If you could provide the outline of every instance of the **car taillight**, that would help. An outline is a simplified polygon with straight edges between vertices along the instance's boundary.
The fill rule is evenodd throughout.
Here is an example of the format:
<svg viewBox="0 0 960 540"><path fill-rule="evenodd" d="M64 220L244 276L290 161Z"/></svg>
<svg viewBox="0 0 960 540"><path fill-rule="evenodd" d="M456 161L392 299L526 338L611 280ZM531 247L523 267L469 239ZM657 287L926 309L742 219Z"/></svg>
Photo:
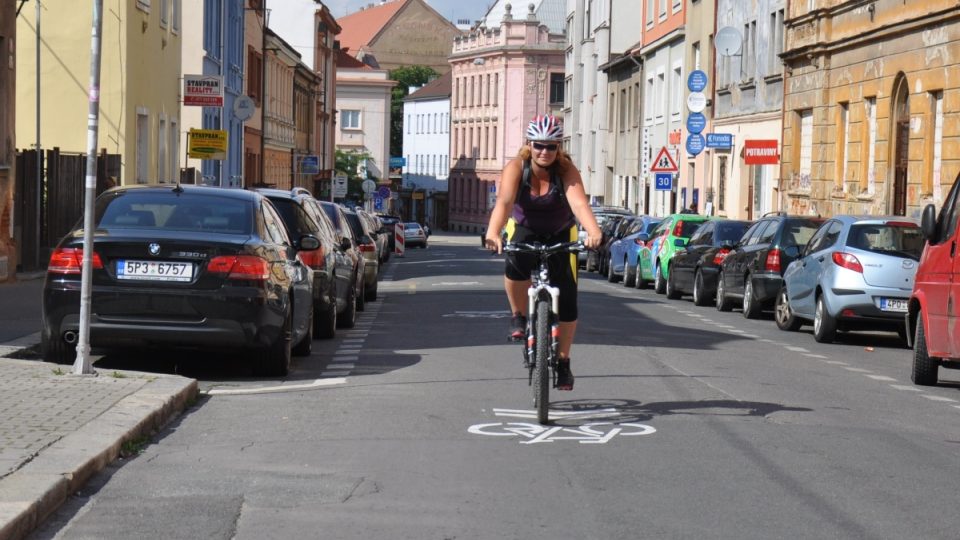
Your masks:
<svg viewBox="0 0 960 540"><path fill-rule="evenodd" d="M781 269L781 251L776 248L769 250L765 262L765 270L769 272L775 272L780 273Z"/></svg>
<svg viewBox="0 0 960 540"><path fill-rule="evenodd" d="M722 248L717 251L713 259L713 264L719 266L723 261L728 254L729 254L730 250L729 248Z"/></svg>
<svg viewBox="0 0 960 540"><path fill-rule="evenodd" d="M263 281L269 279L269 264L266 260L256 256L244 255L233 255L229 256L219 256L211 259L207 267L209 273L226 274L229 279L237 279Z"/></svg>
<svg viewBox="0 0 960 540"><path fill-rule="evenodd" d="M863 273L863 268L859 260L853 254L841 252L833 252L832 257L833 262L839 266L859 273Z"/></svg>
<svg viewBox="0 0 960 540"><path fill-rule="evenodd" d="M359 244L358 248L360 252L373 252L377 249L376 248L375 244Z"/></svg>
<svg viewBox="0 0 960 540"><path fill-rule="evenodd" d="M59 274L80 274L82 269L83 248L56 248L51 255L48 266L48 272ZM93 269L103 269L102 261L95 251L92 258L92 265Z"/></svg>
<svg viewBox="0 0 960 540"><path fill-rule="evenodd" d="M326 259L323 247L319 248L320 249L309 251L303 251L298 254L302 262L311 268L317 270L324 268Z"/></svg>

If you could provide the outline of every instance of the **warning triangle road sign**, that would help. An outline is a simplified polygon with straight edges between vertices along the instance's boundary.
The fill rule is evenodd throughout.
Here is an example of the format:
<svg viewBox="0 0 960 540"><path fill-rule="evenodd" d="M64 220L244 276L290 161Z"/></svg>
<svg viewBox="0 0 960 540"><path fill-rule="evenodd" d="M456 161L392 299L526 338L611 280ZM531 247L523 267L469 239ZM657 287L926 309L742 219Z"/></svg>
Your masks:
<svg viewBox="0 0 960 540"><path fill-rule="evenodd" d="M668 148L665 146L660 149L650 168L650 172L678 172L677 164L669 152Z"/></svg>

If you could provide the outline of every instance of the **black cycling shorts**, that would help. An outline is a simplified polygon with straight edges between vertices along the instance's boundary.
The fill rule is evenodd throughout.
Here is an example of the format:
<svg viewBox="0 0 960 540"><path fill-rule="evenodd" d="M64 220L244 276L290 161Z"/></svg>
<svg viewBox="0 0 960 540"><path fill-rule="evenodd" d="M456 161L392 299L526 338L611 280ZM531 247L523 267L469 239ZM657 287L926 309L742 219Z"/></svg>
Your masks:
<svg viewBox="0 0 960 540"><path fill-rule="evenodd" d="M578 266L576 253L560 253L551 256L548 260L548 266L551 284L560 290L558 319L562 322L574 322L578 318L577 295L577 277ZM506 226L507 242L523 242L530 243L538 241L544 244L553 244L561 242L574 242L578 240L578 230L576 225L557 234L549 235L539 234L517 223L511 217ZM526 281L531 279L532 273L538 268L539 260L536 255L529 253L506 253L505 277L514 281Z"/></svg>

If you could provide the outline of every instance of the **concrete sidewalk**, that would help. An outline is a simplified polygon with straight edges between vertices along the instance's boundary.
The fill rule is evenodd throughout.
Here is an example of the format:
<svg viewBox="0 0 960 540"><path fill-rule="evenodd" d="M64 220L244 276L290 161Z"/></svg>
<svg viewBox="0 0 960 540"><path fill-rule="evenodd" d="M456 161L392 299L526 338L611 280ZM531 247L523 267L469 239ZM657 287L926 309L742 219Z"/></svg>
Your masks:
<svg viewBox="0 0 960 540"><path fill-rule="evenodd" d="M198 388L195 380L177 376L128 371L101 370L95 375L72 375L72 366L51 364L36 360L13 359L8 356L36 358L39 339L40 290L42 279L0 285L0 408L0 540L24 538L94 474L123 453L132 452L148 441L151 435L176 416L196 398Z"/></svg>

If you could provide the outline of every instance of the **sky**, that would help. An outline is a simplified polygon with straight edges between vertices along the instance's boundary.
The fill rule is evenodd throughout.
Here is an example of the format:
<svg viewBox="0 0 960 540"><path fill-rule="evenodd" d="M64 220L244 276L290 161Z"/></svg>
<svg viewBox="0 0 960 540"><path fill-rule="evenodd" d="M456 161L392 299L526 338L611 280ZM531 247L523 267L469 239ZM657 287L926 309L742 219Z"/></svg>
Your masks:
<svg viewBox="0 0 960 540"><path fill-rule="evenodd" d="M313 15L318 5L314 0L267 0L267 7L270 13L268 23L270 28L300 53L304 64L313 67L313 36L312 31ZM468 19L472 22L484 17L493 0L426 0L427 4L447 19L454 22L458 19ZM380 0L325 0L324 3L336 19L356 11L369 4L376 4Z"/></svg>

